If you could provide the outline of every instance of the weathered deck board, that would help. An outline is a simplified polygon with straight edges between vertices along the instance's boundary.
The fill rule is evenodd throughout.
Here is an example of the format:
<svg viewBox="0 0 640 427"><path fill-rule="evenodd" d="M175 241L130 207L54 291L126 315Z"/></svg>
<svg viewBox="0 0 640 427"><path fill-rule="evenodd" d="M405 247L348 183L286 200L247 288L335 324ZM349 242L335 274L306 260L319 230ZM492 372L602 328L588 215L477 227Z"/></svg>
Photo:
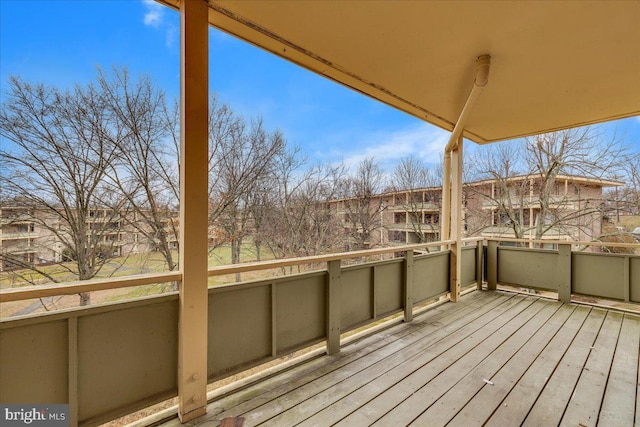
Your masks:
<svg viewBox="0 0 640 427"><path fill-rule="evenodd" d="M448 426L513 425L632 425L638 422L640 403L638 376L640 372L640 316L574 304L563 304L533 297L491 291L473 293L464 297L460 304L446 304L417 317L412 323L399 325L346 346L339 354L318 358L210 403L207 416L190 422L191 426L217 426L226 417L244 417L244 426L366 426L375 425L396 426L411 425ZM176 420L163 426L179 425Z"/></svg>
<svg viewBox="0 0 640 427"><path fill-rule="evenodd" d="M339 421L352 410L354 406L352 402L371 400L384 391L416 372L435 359L446 360L450 358L445 353L453 354L452 359L457 354L467 351L474 347L474 342L484 335L496 330L501 321L497 320L502 313L515 313L518 305L522 305L522 300L514 299L512 305L506 303L488 312L481 317L461 328L455 336L449 336L424 351L411 359L392 366L381 375L371 380L361 382L349 393L341 393L332 395L333 404L329 406L317 406L318 401L314 403L306 413L313 412L316 413L299 425L303 426L330 425ZM348 425L354 421L347 421ZM486 332L480 330L484 328ZM300 408L299 413L304 408Z"/></svg>
<svg viewBox="0 0 640 427"><path fill-rule="evenodd" d="M446 393L433 405L415 420L413 424L422 425L429 423L437 425L443 425L447 423L482 389L492 389L504 382L509 377L519 377L522 373L536 358L566 321L573 311L575 307L558 303L544 308L551 314L544 323L545 317L540 316L531 320L527 326L531 324L532 330L538 327L537 331L532 335L523 329L520 335L514 334L511 339L504 343L486 359ZM482 424L484 420L476 419L471 421L472 425ZM484 382L486 378L491 384ZM502 377L496 374L502 372Z"/></svg>
<svg viewBox="0 0 640 427"><path fill-rule="evenodd" d="M386 385L383 389L384 393L380 393L365 406L350 415L336 425L342 426L359 425L369 425L387 413L418 390L425 384L450 367L453 361L461 360L472 350L494 335L501 329L501 325L518 316L522 317L522 313L536 310L531 308L533 304L528 304L526 300L514 306L486 324L476 332L469 336L458 345L454 346L431 363L425 365L414 371L394 384ZM479 353L476 357L483 357Z"/></svg>
<svg viewBox="0 0 640 427"><path fill-rule="evenodd" d="M373 337L367 340L358 357L348 358L353 351L350 347L336 356L347 359L349 363L340 363L341 359L334 363L329 362L327 366L317 369L302 377L289 381L286 375L280 383L266 392L235 407L231 406L226 402L222 405L230 410L221 413L218 417L237 416L247 413L247 423L254 424L293 406L307 395L312 396L356 374L362 370L402 350L410 350L413 344L421 340L438 339L456 331L458 327L470 321L476 316L509 299L495 300L471 299L471 303L458 310L450 311L448 307L442 311L440 316L435 317L427 316L424 320L420 318L408 328L396 328L387 335L389 341L383 345L376 345ZM287 393L287 400L278 399L279 397ZM328 360L338 359L333 356ZM254 386L251 391L256 394ZM261 382L257 387L263 387ZM354 348L358 348L357 343ZM292 398L291 393L295 393Z"/></svg>
<svg viewBox="0 0 640 427"><path fill-rule="evenodd" d="M531 329L536 328L529 321L537 316L549 303L545 301L537 301L503 326L495 333L482 342L471 351L459 359L431 381L425 381L421 384L426 384L410 395L400 404L387 413L372 425L384 426L393 425L408 425L421 413L423 408L427 408L441 397L444 393L484 360L491 355L494 350L501 345L524 326L529 324Z"/></svg>
<svg viewBox="0 0 640 427"><path fill-rule="evenodd" d="M414 357L428 355L427 349L435 344L439 350L437 343L442 340L461 339L466 335L460 333L460 329L473 322L474 317L470 314L451 323L439 327L426 336L411 337L412 342L397 351L384 353L385 357L381 358L363 360L362 365L358 365L356 369L349 371L349 377L332 375L327 375L288 394L286 401L278 401L262 407L246 415L248 423L257 424L269 420L266 424L276 426L289 425L289 420L303 420L321 409L326 405L333 403L337 397L349 393L362 384L372 380L398 365L404 365ZM477 316L491 311L491 307L479 307L476 311Z"/></svg>
<svg viewBox="0 0 640 427"><path fill-rule="evenodd" d="M552 374L523 424L524 426L535 427L543 425L557 425L560 421L577 382L606 315L606 310L592 309L592 310L580 331ZM503 426L495 423L490 419L488 425L495 426Z"/></svg>
<svg viewBox="0 0 640 427"><path fill-rule="evenodd" d="M609 311L588 358L561 422L560 426L573 426L580 425L589 427L596 425L599 411L603 397L613 358L623 317L623 313Z"/></svg>
<svg viewBox="0 0 640 427"><path fill-rule="evenodd" d="M603 427L610 426L634 425L634 412L635 401L634 397L637 388L640 330L640 317L626 314L624 318L617 345L598 421L598 425Z"/></svg>
<svg viewBox="0 0 640 427"><path fill-rule="evenodd" d="M494 425L505 426L520 425L531 408L551 374L578 332L590 311L588 307L580 306L575 308L569 319L563 324L561 329L553 338L522 376L518 378L520 370L517 364L511 364L497 374L492 380L495 385L483 388L473 400L462 409L449 425L464 427L471 425L482 425L493 415L490 422Z"/></svg>
<svg viewBox="0 0 640 427"><path fill-rule="evenodd" d="M344 351L332 356L314 360L277 376L258 383L248 388L242 393L237 393L213 402L208 405L208 413L200 420L221 419L225 417L236 416L249 412L312 381L345 367L353 368L352 364L358 363L363 366L367 366L367 359L363 362L360 360L380 350L385 352L374 357L382 357L390 351L398 351L422 336L419 331L427 335L432 331L440 329L442 324L449 324L460 318L464 319L480 307L487 306L488 309L509 299L495 300L482 295L475 295L464 303L452 310L449 304L435 308L422 315L407 329L408 324L398 325L380 333L366 338L351 345Z"/></svg>

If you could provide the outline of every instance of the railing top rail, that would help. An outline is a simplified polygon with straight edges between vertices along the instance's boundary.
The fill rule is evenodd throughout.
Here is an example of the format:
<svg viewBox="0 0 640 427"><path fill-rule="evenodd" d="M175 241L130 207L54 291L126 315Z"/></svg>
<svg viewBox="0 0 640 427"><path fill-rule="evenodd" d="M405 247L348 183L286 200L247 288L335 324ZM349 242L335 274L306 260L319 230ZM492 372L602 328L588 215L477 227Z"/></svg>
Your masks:
<svg viewBox="0 0 640 427"><path fill-rule="evenodd" d="M469 237L461 239L463 243L464 242L476 242L485 240L485 238L483 237Z"/></svg>
<svg viewBox="0 0 640 427"><path fill-rule="evenodd" d="M182 278L182 271L172 271L174 272L147 274L114 278L104 278L55 284L43 285L0 290L0 303L63 295L71 295L79 293L114 289L175 281L180 282ZM213 267L209 269L209 276L215 276L299 265L313 263L325 262L420 249L451 244L456 242L454 240L443 241L357 251L305 257L246 263Z"/></svg>
<svg viewBox="0 0 640 427"><path fill-rule="evenodd" d="M582 246L597 246L601 247L606 246L610 247L633 248L640 248L640 243L631 243L611 242L589 241L554 240L519 239L514 238L487 237L486 240L488 241L507 242L524 243L547 244L568 244Z"/></svg>
<svg viewBox="0 0 640 427"><path fill-rule="evenodd" d="M0 290L0 302L7 302L39 298L63 295L71 295L83 292L97 291L144 285L167 282L182 281L182 274L179 270L174 272L149 274L112 278L105 278L46 285L42 285Z"/></svg>
<svg viewBox="0 0 640 427"><path fill-rule="evenodd" d="M335 253L331 254L302 257L281 259L266 261L252 262L239 264L218 266L209 269L209 276L216 276L262 270L285 267L307 264L318 263L357 258L376 255L428 248L446 245L456 242L452 240L442 241L416 244L393 247L389 247L348 252Z"/></svg>

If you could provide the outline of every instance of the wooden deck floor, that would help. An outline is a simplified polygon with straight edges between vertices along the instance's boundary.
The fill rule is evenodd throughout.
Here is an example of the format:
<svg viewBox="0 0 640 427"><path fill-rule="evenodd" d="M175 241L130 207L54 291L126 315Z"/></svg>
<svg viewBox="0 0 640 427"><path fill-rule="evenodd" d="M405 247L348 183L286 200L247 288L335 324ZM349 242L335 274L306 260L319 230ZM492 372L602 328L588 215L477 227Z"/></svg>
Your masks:
<svg viewBox="0 0 640 427"><path fill-rule="evenodd" d="M318 358L210 404L207 415L189 425L215 426L228 417L244 417L244 426L406 426L481 426L543 426L556 425L579 426L640 426L640 394L638 389L640 316L496 291L497 292L471 292L459 304L447 303L418 317L411 324L402 324L344 347L338 355Z"/></svg>

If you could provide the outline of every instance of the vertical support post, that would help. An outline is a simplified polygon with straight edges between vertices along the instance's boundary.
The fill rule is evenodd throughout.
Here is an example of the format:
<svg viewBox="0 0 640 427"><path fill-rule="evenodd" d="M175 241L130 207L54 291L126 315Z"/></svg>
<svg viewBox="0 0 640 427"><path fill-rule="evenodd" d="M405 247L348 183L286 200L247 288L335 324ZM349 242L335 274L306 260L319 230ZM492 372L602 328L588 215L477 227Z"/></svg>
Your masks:
<svg viewBox="0 0 640 427"><path fill-rule="evenodd" d="M451 199L451 153L445 152L444 156L443 165L442 197L442 214L440 218L441 226L441 232L440 241L449 240L450 234ZM441 248L442 251L445 248Z"/></svg>
<svg viewBox="0 0 640 427"><path fill-rule="evenodd" d="M456 242L451 245L450 262L450 301L455 302L460 300L462 269L461 265L462 261L462 180L463 156L463 137L460 135L457 146L451 153L452 172L451 197L451 219L450 223L451 229L451 239Z"/></svg>
<svg viewBox="0 0 640 427"><path fill-rule="evenodd" d="M77 317L70 317L68 320L68 391L69 417L68 424L70 427L74 427L78 426L78 338Z"/></svg>
<svg viewBox="0 0 640 427"><path fill-rule="evenodd" d="M270 284L271 298L271 334L272 352L272 356L275 357L277 356L278 343L277 342L277 300L276 283L274 282Z"/></svg>
<svg viewBox="0 0 640 427"><path fill-rule="evenodd" d="M327 313L326 317L327 321L326 327L327 343L327 354L331 355L340 352L340 336L341 332L340 317L341 312L340 307L340 290L341 268L341 260L327 262L328 279L327 288Z"/></svg>
<svg viewBox="0 0 640 427"><path fill-rule="evenodd" d="M184 0L180 2L181 82L180 198L180 247L179 264L183 274L179 295L178 402L179 408L178 415L182 423L206 414L208 295L208 259L207 254L208 230L208 3L204 0Z"/></svg>
<svg viewBox="0 0 640 427"><path fill-rule="evenodd" d="M375 265L372 267L371 290L371 313L373 321L377 318L377 293L378 285L377 280L378 282L378 275L376 274L377 268Z"/></svg>
<svg viewBox="0 0 640 427"><path fill-rule="evenodd" d="M477 290L482 290L483 280L483 240L478 240L476 246L476 276Z"/></svg>
<svg viewBox="0 0 640 427"><path fill-rule="evenodd" d="M562 302L568 303L571 302L571 245L569 244L558 244L558 267L557 276L559 281L558 286L558 299Z"/></svg>
<svg viewBox="0 0 640 427"><path fill-rule="evenodd" d="M414 254L413 250L405 251L404 274L404 280L403 284L404 290L404 322L411 322L413 319L413 270L414 260L413 256Z"/></svg>
<svg viewBox="0 0 640 427"><path fill-rule="evenodd" d="M631 285L630 278L630 259L629 255L624 257L623 275L624 297L625 302L630 302L630 295L631 291L630 289Z"/></svg>
<svg viewBox="0 0 640 427"><path fill-rule="evenodd" d="M497 290L498 254L498 242L493 240L489 240L488 243L487 258L485 261L487 264L487 290Z"/></svg>

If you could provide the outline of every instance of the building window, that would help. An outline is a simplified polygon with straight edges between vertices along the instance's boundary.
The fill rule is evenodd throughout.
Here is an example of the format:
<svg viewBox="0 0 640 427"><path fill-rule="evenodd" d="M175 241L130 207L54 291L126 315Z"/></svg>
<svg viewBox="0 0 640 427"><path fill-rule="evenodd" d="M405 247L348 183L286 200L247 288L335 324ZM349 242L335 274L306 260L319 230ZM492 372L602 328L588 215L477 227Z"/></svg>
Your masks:
<svg viewBox="0 0 640 427"><path fill-rule="evenodd" d="M406 223L406 213L404 212L398 212L394 214L394 223L398 224L401 223Z"/></svg>
<svg viewBox="0 0 640 427"><path fill-rule="evenodd" d="M394 242L401 243L405 243L406 241L406 236L405 232L401 231L389 231L389 241Z"/></svg>

